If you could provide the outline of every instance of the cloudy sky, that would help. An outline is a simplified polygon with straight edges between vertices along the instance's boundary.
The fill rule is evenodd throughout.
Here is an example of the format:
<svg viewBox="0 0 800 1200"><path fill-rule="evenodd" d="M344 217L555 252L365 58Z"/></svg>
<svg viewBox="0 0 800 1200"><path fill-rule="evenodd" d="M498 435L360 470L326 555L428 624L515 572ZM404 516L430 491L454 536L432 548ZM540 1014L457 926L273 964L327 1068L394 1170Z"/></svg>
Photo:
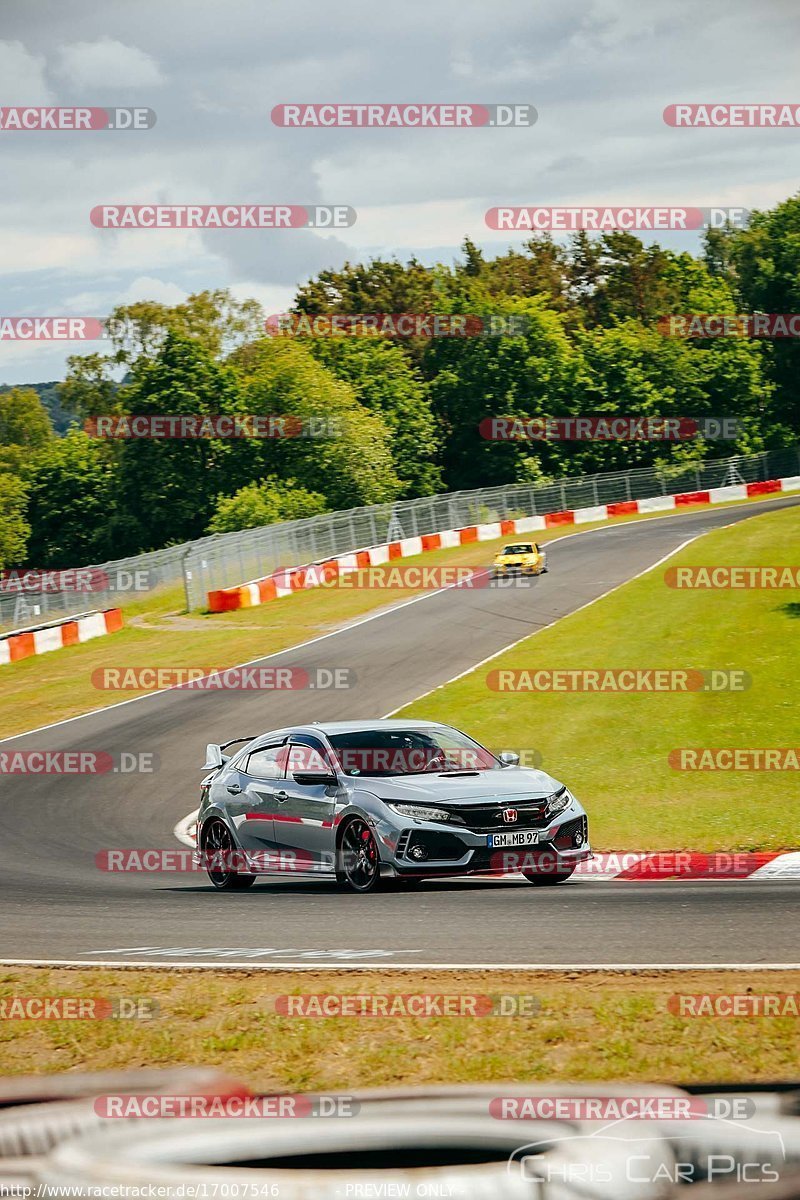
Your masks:
<svg viewBox="0 0 800 1200"><path fill-rule="evenodd" d="M147 106L158 113L156 128L137 132L0 132L0 316L104 315L115 304L149 298L171 303L198 289L226 286L277 313L290 304L296 285L326 266L382 254L451 262L466 234L492 254L514 243L484 225L484 212L493 205L626 204L767 207L797 191L800 129L669 129L661 119L665 105L676 102L800 102L797 61L800 9L795 0L729 0L719 7L682 0L663 5L647 0L411 0L384 6L369 0L223 0L0 0L0 106L49 105ZM100 203L338 203L357 209L357 224L336 234L303 230L259 231L102 230L91 227L89 212ZM511 129L281 129L269 121L274 104L294 101L531 103L539 112L535 127ZM91 345L0 343L0 384L61 379L67 354ZM659 240L677 249L698 247L693 235L669 234Z"/></svg>

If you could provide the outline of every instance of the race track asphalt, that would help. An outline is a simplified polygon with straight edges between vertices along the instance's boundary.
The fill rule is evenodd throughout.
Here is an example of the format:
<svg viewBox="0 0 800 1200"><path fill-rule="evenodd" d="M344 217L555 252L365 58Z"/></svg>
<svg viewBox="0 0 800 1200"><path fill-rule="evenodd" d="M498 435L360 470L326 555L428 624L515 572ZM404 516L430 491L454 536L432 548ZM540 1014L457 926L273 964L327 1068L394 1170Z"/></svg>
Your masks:
<svg viewBox="0 0 800 1200"><path fill-rule="evenodd" d="M96 869L95 854L107 848L177 847L173 826L196 806L205 745L295 722L385 716L509 644L586 604L646 569L697 534L800 501L800 497L611 526L562 539L549 548L551 573L522 587L459 589L433 593L261 662L312 669L346 667L355 672L355 686L342 691L218 692L170 690L1 742L2 749L93 750L154 754L160 768L153 774L0 777L3 832L0 841L0 961L18 961L280 965L483 966L609 966L798 964L798 884L786 880L640 883L580 881L540 891L519 880L435 882L415 891L359 896L344 894L325 881L262 880L247 894L218 894L199 874L112 874Z"/></svg>

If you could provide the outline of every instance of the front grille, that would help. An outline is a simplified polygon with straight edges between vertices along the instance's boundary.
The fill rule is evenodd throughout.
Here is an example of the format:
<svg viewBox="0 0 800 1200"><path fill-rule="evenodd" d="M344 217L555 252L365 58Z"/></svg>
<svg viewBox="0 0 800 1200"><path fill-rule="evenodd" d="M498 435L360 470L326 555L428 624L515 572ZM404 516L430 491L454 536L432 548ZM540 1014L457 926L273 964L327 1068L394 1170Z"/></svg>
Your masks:
<svg viewBox="0 0 800 1200"><path fill-rule="evenodd" d="M410 841L404 852L406 857L414 858L410 853L414 845L422 845L427 851L427 858L434 860L454 861L463 857L467 852L467 848L461 840L452 834L444 833L435 833L427 831L413 831Z"/></svg>
<svg viewBox="0 0 800 1200"><path fill-rule="evenodd" d="M461 805L457 807L444 805L451 814L451 823L461 825L476 833L493 832L503 829L513 830L545 827L549 823L546 816L547 798L537 799L510 800L502 802L495 801L491 803L484 802L474 805ZM518 819L514 822L506 822L503 818L503 809L515 809Z"/></svg>

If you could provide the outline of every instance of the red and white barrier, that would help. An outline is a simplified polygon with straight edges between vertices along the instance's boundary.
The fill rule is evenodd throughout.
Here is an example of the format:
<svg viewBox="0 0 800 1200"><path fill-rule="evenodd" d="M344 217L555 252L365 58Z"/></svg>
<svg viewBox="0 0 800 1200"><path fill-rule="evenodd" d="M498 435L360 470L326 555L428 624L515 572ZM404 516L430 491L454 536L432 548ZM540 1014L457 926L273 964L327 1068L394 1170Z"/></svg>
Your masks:
<svg viewBox="0 0 800 1200"><path fill-rule="evenodd" d="M649 852L620 851L616 852L595 852L593 858L576 865L575 875L587 879L647 882L672 879L707 880L740 879L800 878L800 851L721 852L673 851Z"/></svg>
<svg viewBox="0 0 800 1200"><path fill-rule="evenodd" d="M627 501L499 521L409 538L357 551L322 562L276 572L272 576L207 593L210 612L223 612L257 605L333 579L342 574L435 550L545 530L606 520L629 514L646 514L746 499L750 497L800 490L800 476L754 483L734 485L687 493Z"/></svg>
<svg viewBox="0 0 800 1200"><path fill-rule="evenodd" d="M0 636L0 665L12 663L28 657L58 649L66 646L84 643L94 638L118 631L123 627L123 615L119 608L94 612L75 617L67 617L60 621L35 628L17 631Z"/></svg>

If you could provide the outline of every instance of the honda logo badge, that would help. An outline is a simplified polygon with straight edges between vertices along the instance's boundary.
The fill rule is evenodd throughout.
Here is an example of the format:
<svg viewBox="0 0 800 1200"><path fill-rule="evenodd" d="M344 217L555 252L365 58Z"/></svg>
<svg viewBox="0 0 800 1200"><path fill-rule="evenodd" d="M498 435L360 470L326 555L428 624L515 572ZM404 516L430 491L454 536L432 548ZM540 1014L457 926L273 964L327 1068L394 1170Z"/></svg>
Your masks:
<svg viewBox="0 0 800 1200"><path fill-rule="evenodd" d="M516 823L518 819L518 811L512 808L502 809L502 815L504 823Z"/></svg>

